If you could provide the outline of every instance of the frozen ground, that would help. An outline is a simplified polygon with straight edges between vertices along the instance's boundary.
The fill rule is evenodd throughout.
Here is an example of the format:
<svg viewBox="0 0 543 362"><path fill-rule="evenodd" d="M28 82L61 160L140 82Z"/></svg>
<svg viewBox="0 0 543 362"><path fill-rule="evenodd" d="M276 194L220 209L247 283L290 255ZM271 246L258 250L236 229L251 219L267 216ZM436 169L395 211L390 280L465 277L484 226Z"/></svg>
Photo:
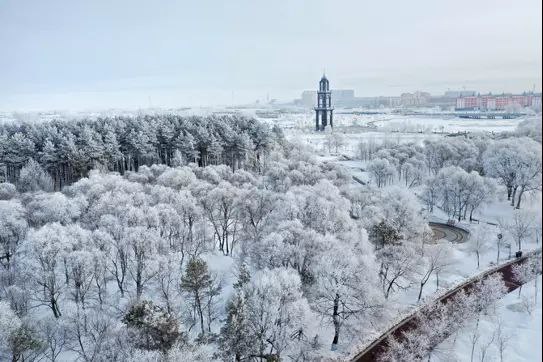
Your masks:
<svg viewBox="0 0 543 362"><path fill-rule="evenodd" d="M516 291L509 294L498 302L496 313L481 316L479 324L475 322L471 323L457 334L450 337L438 346L431 359L436 362L465 361L471 361L472 340L474 335L479 336L474 349L474 361L481 361L484 346L489 344L485 361L500 361L497 332L501 322L503 334L507 337L506 347L503 353L503 361L533 362L542 361L542 294L539 289L536 296L536 280L527 283L522 289L521 295ZM537 279L538 290L541 286L541 275Z"/></svg>

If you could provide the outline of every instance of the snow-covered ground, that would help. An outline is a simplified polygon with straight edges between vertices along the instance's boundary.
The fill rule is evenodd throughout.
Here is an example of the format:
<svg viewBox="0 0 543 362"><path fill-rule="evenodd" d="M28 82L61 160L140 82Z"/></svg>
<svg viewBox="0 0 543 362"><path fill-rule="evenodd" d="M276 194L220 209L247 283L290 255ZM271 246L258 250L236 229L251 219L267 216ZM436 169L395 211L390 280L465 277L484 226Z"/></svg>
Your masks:
<svg viewBox="0 0 543 362"><path fill-rule="evenodd" d="M344 145L339 149L340 153L351 156L356 155L358 145L362 140L378 144L386 142L393 143L403 143L412 142L421 144L425 139L438 139L452 133L476 132L495 133L514 130L527 117L522 117L515 119L469 119L447 116L440 117L432 116L407 116L391 114L376 114L364 115L339 113L334 115L334 132L343 135ZM305 113L291 114L287 113L272 121L284 127L286 137L290 140L297 140L309 145L322 155L328 153L328 137L331 131L329 127L325 132L314 132L314 113Z"/></svg>
<svg viewBox="0 0 543 362"><path fill-rule="evenodd" d="M425 132L440 131L449 133L464 132L497 132L513 130L524 118L512 119L469 119L454 117L444 117L440 118L436 117L408 116L399 116L386 120L377 121L373 124L386 130L402 132L417 132L421 131Z"/></svg>
<svg viewBox="0 0 543 362"><path fill-rule="evenodd" d="M506 342L503 352L503 361L520 361L531 362L542 361L542 308L541 275L537 279L538 290L536 298L536 280L532 281L523 286L520 297L517 291L510 293L497 303L496 312L488 315L482 315L478 324L474 321L454 335L450 337L438 346L431 359L433 361L470 361L474 335L476 340L474 351L474 361L481 361L483 351L488 344L485 361L500 361L499 346L500 338L499 334L500 328Z"/></svg>

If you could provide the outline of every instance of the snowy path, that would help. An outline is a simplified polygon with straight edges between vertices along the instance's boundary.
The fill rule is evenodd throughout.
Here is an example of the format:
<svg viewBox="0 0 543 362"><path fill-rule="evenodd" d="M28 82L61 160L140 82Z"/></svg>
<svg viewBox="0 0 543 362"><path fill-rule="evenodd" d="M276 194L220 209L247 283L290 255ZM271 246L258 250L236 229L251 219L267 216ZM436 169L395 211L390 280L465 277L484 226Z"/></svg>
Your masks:
<svg viewBox="0 0 543 362"><path fill-rule="evenodd" d="M401 337L402 333L416 327L416 313L417 309L410 314L400 322L381 335L380 337L353 358L351 362L370 362L378 360L378 356L387 345L387 340L388 336ZM482 279L494 274L501 273L506 286L509 292L514 291L519 286L514 280L512 270L513 265L524 262L528 258L529 254L527 254L522 257L508 262L484 272L474 277L451 290L436 300L440 302L444 303L462 290L469 291L475 283ZM540 248L532 253L542 253Z"/></svg>
<svg viewBox="0 0 543 362"><path fill-rule="evenodd" d="M444 239L449 241L453 243L462 243L468 240L468 234L465 230L452 226L440 223L430 222L429 221L429 225L432 230L434 234L434 240L439 240Z"/></svg>

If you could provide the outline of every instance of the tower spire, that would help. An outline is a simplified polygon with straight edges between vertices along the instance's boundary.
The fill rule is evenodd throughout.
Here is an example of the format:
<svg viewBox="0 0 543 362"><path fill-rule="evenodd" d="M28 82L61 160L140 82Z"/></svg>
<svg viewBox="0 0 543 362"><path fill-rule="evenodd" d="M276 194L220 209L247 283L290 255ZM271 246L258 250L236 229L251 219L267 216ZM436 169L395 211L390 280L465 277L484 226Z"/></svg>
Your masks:
<svg viewBox="0 0 543 362"><path fill-rule="evenodd" d="M323 68L323 75L319 83L319 87L317 93L317 106L315 107L316 117L316 131L324 131L329 122L330 126L333 127L333 109L331 99L331 92L329 86L329 82L326 77Z"/></svg>

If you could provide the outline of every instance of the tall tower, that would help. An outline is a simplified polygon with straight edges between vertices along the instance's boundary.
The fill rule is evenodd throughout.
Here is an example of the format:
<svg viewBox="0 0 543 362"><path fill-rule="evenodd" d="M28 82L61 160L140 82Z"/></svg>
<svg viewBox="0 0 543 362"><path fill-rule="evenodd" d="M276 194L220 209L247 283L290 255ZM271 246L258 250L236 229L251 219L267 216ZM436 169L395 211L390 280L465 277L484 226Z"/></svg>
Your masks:
<svg viewBox="0 0 543 362"><path fill-rule="evenodd" d="M316 113L316 131L324 131L329 122L331 127L333 128L333 108L331 102L331 93L329 87L329 82L324 73L319 83L319 88L317 92L317 106L314 108Z"/></svg>

